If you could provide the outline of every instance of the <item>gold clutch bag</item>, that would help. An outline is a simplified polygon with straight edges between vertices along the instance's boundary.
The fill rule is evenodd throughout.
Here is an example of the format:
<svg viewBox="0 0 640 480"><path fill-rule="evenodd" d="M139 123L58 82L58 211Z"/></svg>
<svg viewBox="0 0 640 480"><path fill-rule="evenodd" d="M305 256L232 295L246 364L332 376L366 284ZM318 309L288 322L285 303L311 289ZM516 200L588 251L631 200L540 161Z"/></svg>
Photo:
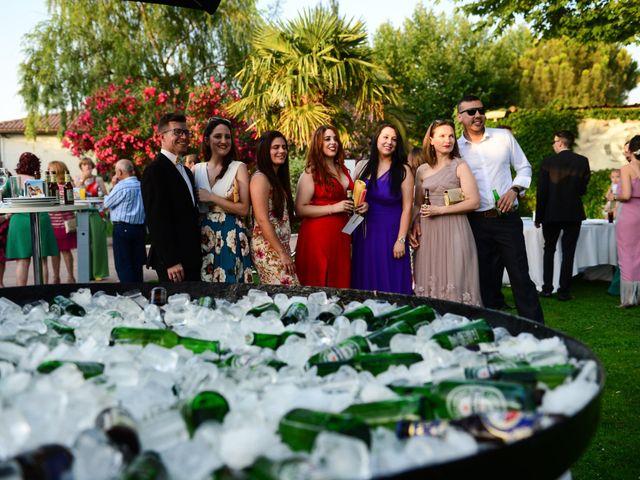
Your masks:
<svg viewBox="0 0 640 480"><path fill-rule="evenodd" d="M444 191L444 201L445 205L452 205L460 202L465 199L464 194L461 188L457 188Z"/></svg>

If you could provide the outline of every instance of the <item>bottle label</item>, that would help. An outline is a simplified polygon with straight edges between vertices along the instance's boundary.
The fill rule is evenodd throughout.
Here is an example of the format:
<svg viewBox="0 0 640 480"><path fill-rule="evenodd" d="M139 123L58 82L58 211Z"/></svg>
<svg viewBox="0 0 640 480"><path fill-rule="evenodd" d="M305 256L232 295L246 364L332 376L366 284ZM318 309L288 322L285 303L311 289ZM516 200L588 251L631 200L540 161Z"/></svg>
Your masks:
<svg viewBox="0 0 640 480"><path fill-rule="evenodd" d="M469 345L475 343L480 340L479 333L475 330L462 330L452 334L448 336L451 344L453 347L460 346L464 346Z"/></svg>
<svg viewBox="0 0 640 480"><path fill-rule="evenodd" d="M345 341L318 354L320 362L337 362L350 360L360 353L360 347L354 340L345 340Z"/></svg>
<svg viewBox="0 0 640 480"><path fill-rule="evenodd" d="M446 408L452 418L466 417L473 414L494 411L503 411L507 409L507 401L503 393L495 387L482 385L460 385L452 389L446 396Z"/></svg>
<svg viewBox="0 0 640 480"><path fill-rule="evenodd" d="M511 442L531 436L535 430L541 416L540 414L527 414L517 411L508 411L506 412L492 412L485 414L480 417L482 423L486 430L492 435L506 442Z"/></svg>

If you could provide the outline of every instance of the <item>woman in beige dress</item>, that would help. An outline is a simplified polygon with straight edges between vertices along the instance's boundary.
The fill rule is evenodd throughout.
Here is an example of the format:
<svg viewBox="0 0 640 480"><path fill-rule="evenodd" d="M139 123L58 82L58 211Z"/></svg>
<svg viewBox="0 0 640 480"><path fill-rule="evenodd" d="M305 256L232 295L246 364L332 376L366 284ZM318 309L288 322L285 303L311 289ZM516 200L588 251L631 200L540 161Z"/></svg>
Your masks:
<svg viewBox="0 0 640 480"><path fill-rule="evenodd" d="M277 131L269 131L260 138L257 150L257 171L251 176L250 187L251 201L253 209L254 224L251 241L253 263L258 273L262 284L299 285L290 249L291 224L289 219L293 217L293 202L290 183L289 170L288 145L284 135Z"/></svg>
<svg viewBox="0 0 640 480"><path fill-rule="evenodd" d="M479 194L473 174L467 164L460 158L453 123L449 120L436 120L428 127L423 144L424 164L417 169L415 184L415 202L413 226L410 240L412 247L416 249L414 269L416 295L425 296L474 305L481 305L477 253L474 238L466 216L467 212L477 209L479 205ZM445 205L444 197L445 191L461 187L465 199L455 204ZM425 202L427 190L429 202Z"/></svg>

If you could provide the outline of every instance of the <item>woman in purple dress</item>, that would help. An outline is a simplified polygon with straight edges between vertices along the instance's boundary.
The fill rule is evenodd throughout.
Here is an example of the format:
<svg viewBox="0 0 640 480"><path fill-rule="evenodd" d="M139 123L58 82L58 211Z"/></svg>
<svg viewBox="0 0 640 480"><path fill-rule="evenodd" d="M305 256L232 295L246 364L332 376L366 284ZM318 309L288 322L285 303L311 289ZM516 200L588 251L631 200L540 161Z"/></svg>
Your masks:
<svg viewBox="0 0 640 480"><path fill-rule="evenodd" d="M406 238L410 223L414 182L411 170L407 164L402 138L395 127L385 124L378 128L372 139L370 159L359 164L355 176L367 184L366 202L370 205L365 220L353 233L351 288L406 294L412 294L412 284L409 252Z"/></svg>

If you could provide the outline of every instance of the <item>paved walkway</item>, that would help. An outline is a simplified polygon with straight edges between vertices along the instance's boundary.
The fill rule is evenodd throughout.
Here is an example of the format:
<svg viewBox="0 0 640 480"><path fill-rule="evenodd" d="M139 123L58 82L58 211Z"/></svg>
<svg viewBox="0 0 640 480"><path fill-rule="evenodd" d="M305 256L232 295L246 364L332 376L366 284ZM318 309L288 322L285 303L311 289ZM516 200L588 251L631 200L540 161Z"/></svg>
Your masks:
<svg viewBox="0 0 640 480"><path fill-rule="evenodd" d="M4 283L5 287L11 287L16 286L16 261L7 261L4 278ZM112 246L111 241L111 237L107 237L108 245L109 269L110 275L102 280L102 282L119 282L114 263ZM144 268L143 271L145 281L158 280L154 270ZM60 275L62 283L67 283L67 277L66 268L61 258ZM74 257L74 274L77 279L77 250L71 250ZM33 266L30 264L28 285L33 285ZM52 280L51 265L49 260L49 279ZM93 281L90 283L101 283Z"/></svg>

